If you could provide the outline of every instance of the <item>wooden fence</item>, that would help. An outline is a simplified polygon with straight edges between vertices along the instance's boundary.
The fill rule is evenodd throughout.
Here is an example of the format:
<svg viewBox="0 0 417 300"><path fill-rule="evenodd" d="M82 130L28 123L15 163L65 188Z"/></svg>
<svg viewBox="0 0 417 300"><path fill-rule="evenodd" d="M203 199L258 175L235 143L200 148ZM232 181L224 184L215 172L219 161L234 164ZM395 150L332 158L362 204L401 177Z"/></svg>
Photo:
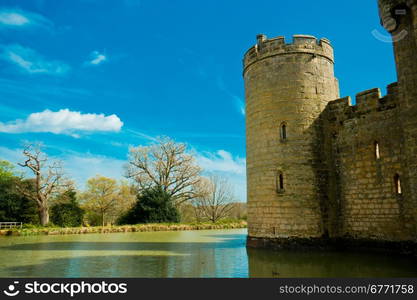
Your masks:
<svg viewBox="0 0 417 300"><path fill-rule="evenodd" d="M0 229L4 229L6 228L8 229L15 228L17 227L22 228L23 223L21 222L0 222Z"/></svg>

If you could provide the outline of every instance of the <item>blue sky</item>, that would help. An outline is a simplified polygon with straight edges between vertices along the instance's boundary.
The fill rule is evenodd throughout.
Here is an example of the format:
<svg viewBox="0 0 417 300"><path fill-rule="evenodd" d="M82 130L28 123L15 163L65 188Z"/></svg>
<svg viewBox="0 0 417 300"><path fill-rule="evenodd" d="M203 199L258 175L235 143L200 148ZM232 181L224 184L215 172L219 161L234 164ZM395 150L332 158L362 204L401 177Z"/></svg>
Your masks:
<svg viewBox="0 0 417 300"><path fill-rule="evenodd" d="M264 33L271 37L284 35L289 42L293 34L309 34L330 39L335 49L336 63L335 70L340 84L341 96L354 95L363 90L379 86L385 94L385 85L397 81L391 44L376 38L372 32L387 35L379 23L376 0L336 1L325 0L307 1L277 1L215 0L209 1L127 0L114 1L92 0L9 0L0 0L0 158L16 162L21 159L19 152L24 140L43 142L49 155L63 160L69 174L82 186L86 179L97 174L120 178L129 146L146 145L156 136L165 135L188 144L197 156L197 161L209 172L216 172L228 177L234 185L238 199L245 201L245 152L244 97L241 60L244 52L255 43L255 34Z"/></svg>

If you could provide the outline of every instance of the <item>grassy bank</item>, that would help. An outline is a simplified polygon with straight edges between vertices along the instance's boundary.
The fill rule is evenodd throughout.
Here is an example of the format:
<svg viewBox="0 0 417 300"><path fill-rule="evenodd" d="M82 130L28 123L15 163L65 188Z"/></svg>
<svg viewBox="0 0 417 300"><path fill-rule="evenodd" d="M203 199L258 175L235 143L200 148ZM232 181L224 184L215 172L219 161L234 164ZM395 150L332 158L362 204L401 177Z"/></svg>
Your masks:
<svg viewBox="0 0 417 300"><path fill-rule="evenodd" d="M38 235L55 235L76 234L99 233L110 233L133 232L142 232L165 231L203 230L226 229L246 228L247 224L246 221L238 221L234 222L203 223L162 223L148 224L126 225L117 226L79 227L66 228L56 227L43 227L15 229L6 229L0 230L0 236L15 236Z"/></svg>

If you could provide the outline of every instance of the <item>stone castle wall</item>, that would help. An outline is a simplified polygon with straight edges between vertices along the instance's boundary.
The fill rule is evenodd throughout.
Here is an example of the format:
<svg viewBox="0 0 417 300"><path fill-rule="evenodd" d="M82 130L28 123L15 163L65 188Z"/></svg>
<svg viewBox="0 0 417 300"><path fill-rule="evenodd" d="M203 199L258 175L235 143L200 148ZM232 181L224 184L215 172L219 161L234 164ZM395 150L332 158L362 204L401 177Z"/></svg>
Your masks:
<svg viewBox="0 0 417 300"><path fill-rule="evenodd" d="M404 204L404 192L407 188L404 162L405 157L401 127L401 115L399 109L399 99L397 83L389 85L387 95L382 98L379 89L374 89L359 93L356 97L356 105L351 105L349 97L330 102L322 118L325 135L325 148L329 170L328 190L329 230L333 236L345 236L364 239L376 239L394 241L409 240L413 237L415 224L409 221L409 212Z"/></svg>
<svg viewBox="0 0 417 300"><path fill-rule="evenodd" d="M320 201L322 192L318 187L317 176L321 163L316 152L318 141L317 119L327 105L328 101L339 97L338 85L333 73L333 50L328 40L323 39L318 42L315 37L298 35L293 37L293 43L286 44L283 37L268 40L265 36L259 35L257 44L246 53L244 60L244 71L246 98L247 162L249 226L249 235L263 237L312 236L321 236L323 231ZM285 137L283 132L285 126Z"/></svg>
<svg viewBox="0 0 417 300"><path fill-rule="evenodd" d="M382 97L379 89L367 90L356 95L356 102L353 106L349 97L338 99L338 85L333 72L333 49L327 39L317 40L310 36L294 36L293 43L286 44L283 37L268 39L263 35L258 35L258 43L247 52L243 60L246 98L248 209L248 246L274 241L281 245L299 239L309 244L313 238L321 242L331 239L401 242L417 242L417 0L379 0L381 21L385 28L393 35L398 82L387 86L387 95ZM281 132L285 125L285 138Z"/></svg>
<svg viewBox="0 0 417 300"><path fill-rule="evenodd" d="M405 186L403 198L403 203L405 214L405 223L417 225L417 0L380 0L379 2L381 9L380 13L383 25L391 34L395 40L393 44L397 70L399 97L399 108L401 116L402 142L403 150L404 154L403 167ZM414 228L414 240L417 240L417 230ZM388 14L391 14L391 22L389 22Z"/></svg>

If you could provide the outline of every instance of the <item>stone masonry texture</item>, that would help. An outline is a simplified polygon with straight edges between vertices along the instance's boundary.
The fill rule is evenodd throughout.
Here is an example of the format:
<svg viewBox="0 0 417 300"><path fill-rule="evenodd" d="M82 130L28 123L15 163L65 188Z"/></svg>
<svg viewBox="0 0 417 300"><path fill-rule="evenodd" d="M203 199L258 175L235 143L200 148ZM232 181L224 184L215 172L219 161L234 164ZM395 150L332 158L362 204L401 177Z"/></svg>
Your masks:
<svg viewBox="0 0 417 300"><path fill-rule="evenodd" d="M356 95L356 102L353 106L349 97L339 98L338 82L334 75L334 61L333 48L328 40L305 35L295 35L289 44L281 37L269 39L264 35L257 35L257 44L246 52L243 59L246 105L248 224L248 243L258 239L267 240L312 239L320 240L345 238L395 242L417 242L417 0L379 0L379 9L381 23L392 36L398 77L398 81L387 86L387 95L382 98L380 90L376 88L361 92Z"/></svg>

